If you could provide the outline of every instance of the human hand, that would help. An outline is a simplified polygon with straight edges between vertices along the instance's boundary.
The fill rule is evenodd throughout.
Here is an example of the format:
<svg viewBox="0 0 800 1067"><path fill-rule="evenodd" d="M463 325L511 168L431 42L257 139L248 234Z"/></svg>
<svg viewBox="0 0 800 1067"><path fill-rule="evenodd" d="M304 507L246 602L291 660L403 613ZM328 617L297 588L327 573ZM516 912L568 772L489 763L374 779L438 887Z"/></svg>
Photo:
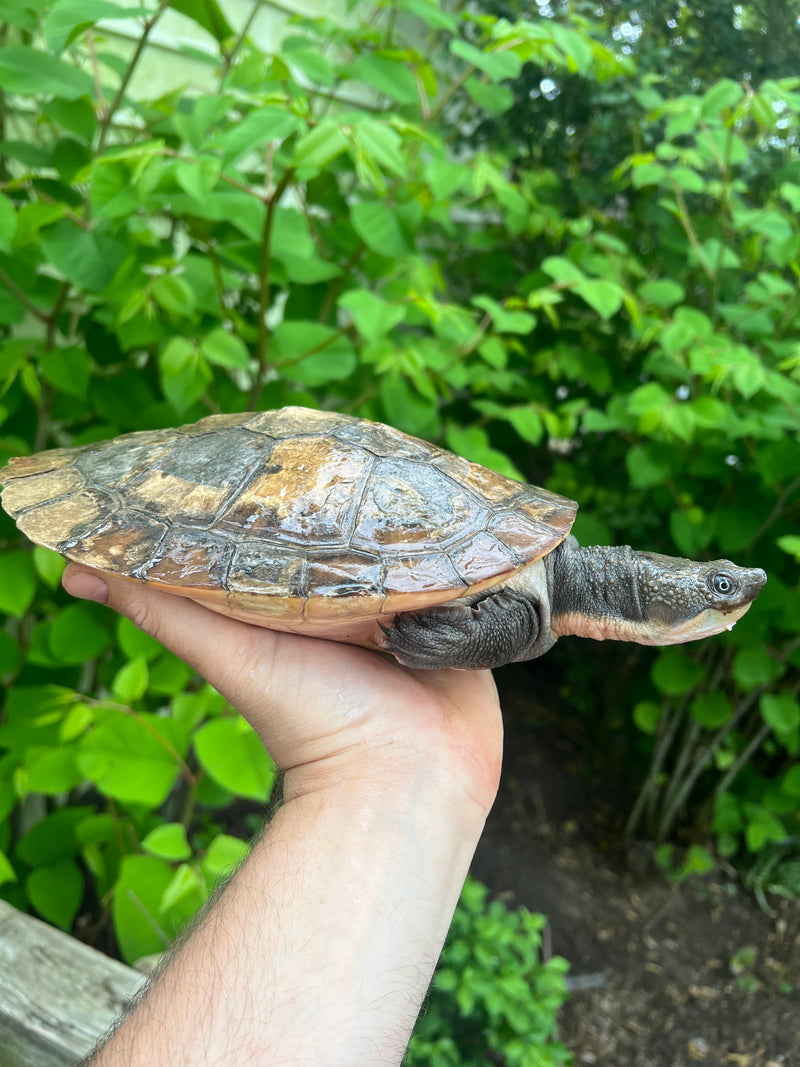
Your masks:
<svg viewBox="0 0 800 1067"><path fill-rule="evenodd" d="M378 773L403 771L411 763L423 761L430 773L448 774L487 812L494 798L500 769L502 728L495 686L490 672L412 671L390 658L357 647L275 631L232 620L182 597L163 593L148 584L128 581L70 564L63 575L64 588L72 595L107 603L188 663L251 722L280 769L287 773L287 788L313 789L330 775Z"/></svg>
<svg viewBox="0 0 800 1067"><path fill-rule="evenodd" d="M107 603L190 664L247 717L284 773L284 801L219 899L177 951L137 1007L91 1061L98 1067L250 1064L341 1067L400 1064L499 780L502 729L496 692L489 672L413 671L384 656L355 647L263 629L226 618L181 597L70 565L64 573L64 587L74 595Z"/></svg>

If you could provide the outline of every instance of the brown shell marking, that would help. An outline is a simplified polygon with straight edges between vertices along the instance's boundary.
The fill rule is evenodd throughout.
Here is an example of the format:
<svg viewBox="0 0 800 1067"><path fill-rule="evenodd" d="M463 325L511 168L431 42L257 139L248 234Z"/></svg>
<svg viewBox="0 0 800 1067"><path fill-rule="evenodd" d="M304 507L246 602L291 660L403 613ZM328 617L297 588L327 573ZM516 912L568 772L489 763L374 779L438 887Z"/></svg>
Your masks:
<svg viewBox="0 0 800 1067"><path fill-rule="evenodd" d="M370 643L363 623L401 611L427 607L491 586L551 551L569 533L577 506L571 500L508 479L384 425L343 415L294 407L254 414L211 416L179 429L140 432L76 449L61 449L12 460L0 474L3 506L32 540L86 565L196 599L215 610L264 625Z"/></svg>

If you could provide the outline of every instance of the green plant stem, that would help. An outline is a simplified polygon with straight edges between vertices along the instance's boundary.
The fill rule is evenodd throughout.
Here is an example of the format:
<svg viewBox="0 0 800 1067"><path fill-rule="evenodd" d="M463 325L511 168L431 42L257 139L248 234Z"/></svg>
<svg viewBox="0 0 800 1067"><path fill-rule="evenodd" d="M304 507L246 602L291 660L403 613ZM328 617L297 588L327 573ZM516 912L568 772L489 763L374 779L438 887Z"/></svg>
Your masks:
<svg viewBox="0 0 800 1067"><path fill-rule="evenodd" d="M220 75L220 89L228 74L235 58L243 44L259 12L264 5L262 0L256 0L242 28L236 38L230 50L225 54Z"/></svg>
<svg viewBox="0 0 800 1067"><path fill-rule="evenodd" d="M116 93L105 112L98 128L98 135L96 145L97 154L101 153L105 145L113 117L123 99L151 33L156 24L169 5L169 0L160 0L157 8L151 17L144 20L143 26L132 57L126 69Z"/></svg>
<svg viewBox="0 0 800 1067"><path fill-rule="evenodd" d="M711 266L707 261L706 256L692 223L683 192L677 184L672 182L672 188L679 210L679 218L684 231L698 258L698 263L713 285L715 281L715 276Z"/></svg>
<svg viewBox="0 0 800 1067"><path fill-rule="evenodd" d="M450 101L464 85L477 68L471 65L469 65L456 80L451 83L433 107L425 117L427 120L431 121L437 118Z"/></svg>
<svg viewBox="0 0 800 1067"><path fill-rule="evenodd" d="M771 731L770 725L764 722L749 743L717 784L714 791L715 797L725 793L743 768L758 749Z"/></svg>
<svg viewBox="0 0 800 1067"><path fill-rule="evenodd" d="M249 408L254 409L269 369L269 331L267 327L266 319L269 309L271 288L270 279L272 256L271 240L276 208L294 176L294 169L287 168L272 193L267 203L262 236L259 270L259 298L257 352L258 367L249 396Z"/></svg>
<svg viewBox="0 0 800 1067"><path fill-rule="evenodd" d="M39 308L4 270L0 269L0 281L8 290L26 309L31 314L40 321L46 323L50 320L48 313Z"/></svg>
<svg viewBox="0 0 800 1067"><path fill-rule="evenodd" d="M656 833L656 843L662 843L674 817L677 813L678 807L675 803L675 797L684 795L681 785L685 780L684 774L694 752L702 729L701 724L695 719L691 718L687 725L686 733L679 754L677 761L665 793L662 818Z"/></svg>
<svg viewBox="0 0 800 1067"><path fill-rule="evenodd" d="M680 809L700 776L709 765L724 741L752 707L766 687L760 687L742 700L729 720L718 732L684 780L680 788L674 793L672 802L664 813L658 831L657 841L662 841L668 834Z"/></svg>
<svg viewBox="0 0 800 1067"><path fill-rule="evenodd" d="M637 828L646 805L653 801L658 790L658 778L674 739L685 708L685 700L681 707L677 708L671 717L669 716L668 705L665 700L657 739L647 777L641 789L626 825L624 833L626 837L631 837Z"/></svg>

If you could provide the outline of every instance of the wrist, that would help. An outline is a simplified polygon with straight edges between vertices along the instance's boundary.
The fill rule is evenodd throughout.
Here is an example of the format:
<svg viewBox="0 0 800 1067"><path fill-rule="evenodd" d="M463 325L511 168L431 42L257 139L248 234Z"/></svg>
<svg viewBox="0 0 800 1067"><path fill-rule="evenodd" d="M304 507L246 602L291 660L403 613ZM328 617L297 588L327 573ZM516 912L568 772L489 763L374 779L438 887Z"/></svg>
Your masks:
<svg viewBox="0 0 800 1067"><path fill-rule="evenodd" d="M288 803L317 793L341 804L369 805L390 815L408 809L409 799L420 800L421 814L440 821L444 813L480 833L495 798L499 781L501 758L490 751L473 751L454 744L450 738L423 738L407 735L368 741L286 770L283 779L283 800Z"/></svg>

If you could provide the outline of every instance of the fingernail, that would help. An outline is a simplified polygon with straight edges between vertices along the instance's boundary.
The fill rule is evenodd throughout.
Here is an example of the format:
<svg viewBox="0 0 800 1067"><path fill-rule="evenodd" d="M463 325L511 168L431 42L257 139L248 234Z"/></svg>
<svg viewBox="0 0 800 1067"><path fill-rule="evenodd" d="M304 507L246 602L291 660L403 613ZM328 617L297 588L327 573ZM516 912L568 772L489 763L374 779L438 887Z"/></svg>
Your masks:
<svg viewBox="0 0 800 1067"><path fill-rule="evenodd" d="M105 582L95 575L81 571L65 575L64 587L69 594L77 598L90 600L102 603L108 603L108 588Z"/></svg>

